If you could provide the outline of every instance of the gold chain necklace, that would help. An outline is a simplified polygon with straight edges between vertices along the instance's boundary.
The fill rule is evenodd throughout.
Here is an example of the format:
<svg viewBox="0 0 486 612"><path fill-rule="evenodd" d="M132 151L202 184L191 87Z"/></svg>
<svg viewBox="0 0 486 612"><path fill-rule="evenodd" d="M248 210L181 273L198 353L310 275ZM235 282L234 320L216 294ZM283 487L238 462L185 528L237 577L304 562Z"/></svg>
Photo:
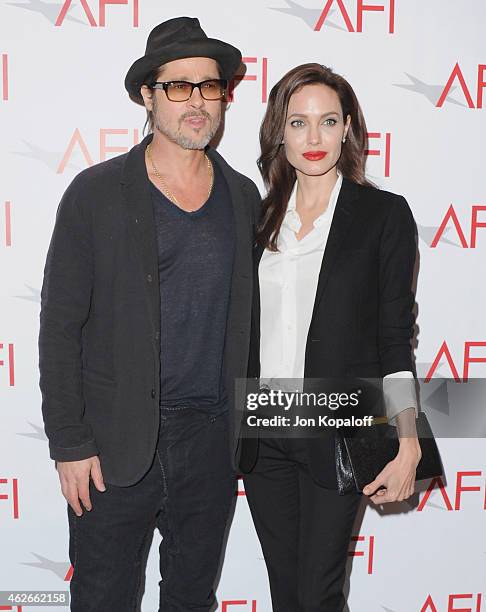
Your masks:
<svg viewBox="0 0 486 612"><path fill-rule="evenodd" d="M146 151L149 159L152 166L153 171L155 175L159 180L162 185L162 189L164 193L170 200L181 208L182 208L181 204L173 193L168 187L167 184L158 170L155 164L151 155L150 148L151 143L149 143L146 148ZM210 178L210 183L208 191L206 200L208 199L211 193L213 186L214 178L214 174L212 165L206 153L205 152L205 157L207 164L208 171Z"/></svg>

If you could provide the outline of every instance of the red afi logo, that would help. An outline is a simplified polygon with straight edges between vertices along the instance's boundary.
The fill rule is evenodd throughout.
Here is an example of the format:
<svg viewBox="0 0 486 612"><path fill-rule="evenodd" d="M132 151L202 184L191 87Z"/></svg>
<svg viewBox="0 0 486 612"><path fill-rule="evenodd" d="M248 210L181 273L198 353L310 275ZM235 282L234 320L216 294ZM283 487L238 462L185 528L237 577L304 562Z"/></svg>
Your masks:
<svg viewBox="0 0 486 612"><path fill-rule="evenodd" d="M384 177L390 177L391 146L391 132L380 133L382 132L369 132L367 135L369 140L374 139L380 139L380 144L383 143L383 149L368 149L364 151L367 156L384 156Z"/></svg>
<svg viewBox="0 0 486 612"><path fill-rule="evenodd" d="M367 556L368 560L367 568L367 572L369 575L373 573L374 547L375 549L375 536L371 535L367 538L361 535L351 537L351 542L364 542L368 549L362 550L358 550L356 546L354 550L348 551L348 556L355 557L363 557Z"/></svg>
<svg viewBox="0 0 486 612"><path fill-rule="evenodd" d="M314 27L314 31L320 31L328 16L331 7L335 4L339 10L347 28L348 32L355 32L359 33L363 31L363 16L365 12L384 12L388 9L388 33L394 34L395 12L395 0L389 0L386 6L383 4L365 4L363 0L357 0L356 11L356 27L354 27L349 14L346 8L346 4L344 0L327 0L319 18Z"/></svg>
<svg viewBox="0 0 486 612"><path fill-rule="evenodd" d="M451 372L456 382L468 382L470 364L475 363L486 363L486 357L475 357L471 356L471 349L479 347L486 348L486 342L482 341L467 341L464 343L463 364L463 376L462 381L446 341L444 341L441 346L424 380L426 382L430 381L436 369L443 358L447 361Z"/></svg>
<svg viewBox="0 0 486 612"><path fill-rule="evenodd" d="M469 108L474 108L481 109L483 105L483 90L486 85L486 81L484 80L486 68L486 64L479 64L477 68L476 97L476 107L475 105L470 90L467 85L466 80L460 67L458 61L454 67L442 92L436 105L438 108L442 107L452 87L456 82L459 84Z"/></svg>
<svg viewBox="0 0 486 612"><path fill-rule="evenodd" d="M105 161L108 157L108 154L122 154L127 152L133 146L139 143L139 129L132 129L132 138L131 142L124 146L116 145L108 145L108 138L111 136L128 136L130 130L124 129L99 128L99 151L96 157L99 162ZM66 150L57 169L57 173L63 173L75 149L79 148L88 166L92 166L95 163L86 143L81 134L80 130L76 128L69 142Z"/></svg>
<svg viewBox="0 0 486 612"><path fill-rule="evenodd" d="M4 232L5 240L5 246L9 248L12 244L11 225L11 201L5 201L4 206L4 220L5 234Z"/></svg>
<svg viewBox="0 0 486 612"><path fill-rule="evenodd" d="M129 4L129 0L98 0L98 4L99 22L97 23L94 17L87 0L80 0L80 3L91 27L106 27L106 6L110 4L127 5ZM61 26L68 11L72 3L72 0L65 0L60 12L56 19L55 26ZM138 0L133 0L132 24L134 28L139 26L139 15Z"/></svg>
<svg viewBox="0 0 486 612"><path fill-rule="evenodd" d="M225 600L221 602L221 612L231 612L230 608L233 608L233 606L239 606L239 610L242 612L245 610L248 612L257 612L257 600ZM240 606L245 606L244 610ZM236 610L233 612L237 612Z"/></svg>
<svg viewBox="0 0 486 612"><path fill-rule="evenodd" d="M245 73L244 75L236 75L230 83L228 95L228 102L234 102L234 89L237 81L252 81L256 82L260 78L261 86L261 103L267 103L268 77L268 57L261 57L261 66L259 71L259 75ZM259 60L257 57L243 57L242 61L245 65L252 64L258 64Z"/></svg>
<svg viewBox="0 0 486 612"><path fill-rule="evenodd" d="M12 515L14 519L19 519L19 501L18 482L17 478L8 479L4 478L0 478L0 485L6 485L10 485L11 493L0 493L0 501L9 501L11 505L11 509ZM2 490L4 490L2 486Z"/></svg>
<svg viewBox="0 0 486 612"><path fill-rule="evenodd" d="M1 56L1 72L2 94L2 100L7 101L9 98L9 90L8 67L8 54L4 53Z"/></svg>
<svg viewBox="0 0 486 612"><path fill-rule="evenodd" d="M469 235L470 238L469 245L466 238L466 231L464 231L453 205L451 203L430 245L432 248L436 248L447 227L451 224L456 232L461 244L462 248L476 248L477 234L478 228L486 228L486 218L483 222L478 219L479 214L486 212L486 205L472 205L471 210L471 215Z"/></svg>
<svg viewBox="0 0 486 612"><path fill-rule="evenodd" d="M482 594L480 593L475 594L471 593L455 593L447 595L447 608L443 608L441 605L437 606L432 597L433 596L429 594L420 611L421 612L439 612L443 610L447 612L481 612L482 608L481 604L482 600ZM470 600L467 602L462 601L463 605L465 603L471 604L471 607L455 607L456 600L466 600ZM472 605L476 605L473 609Z"/></svg>
<svg viewBox="0 0 486 612"><path fill-rule="evenodd" d="M7 362L5 362L5 359L0 359L0 367L8 367L8 376L9 386L15 386L15 375L14 352L14 343L9 343L6 345L0 342L0 356L5 350L7 353Z"/></svg>
<svg viewBox="0 0 486 612"><path fill-rule="evenodd" d="M463 479L467 477L482 477L482 471L477 471L457 471L456 476L454 502L453 506L446 490L445 486L441 477L432 478L428 487L417 508L418 512L423 511L430 497L433 490L437 488L441 495L447 511L461 511L461 501L463 492L481 492L481 487L477 485L467 486L463 485ZM486 510L486 487L483 499L483 509ZM484 477L481 482L484 486Z"/></svg>

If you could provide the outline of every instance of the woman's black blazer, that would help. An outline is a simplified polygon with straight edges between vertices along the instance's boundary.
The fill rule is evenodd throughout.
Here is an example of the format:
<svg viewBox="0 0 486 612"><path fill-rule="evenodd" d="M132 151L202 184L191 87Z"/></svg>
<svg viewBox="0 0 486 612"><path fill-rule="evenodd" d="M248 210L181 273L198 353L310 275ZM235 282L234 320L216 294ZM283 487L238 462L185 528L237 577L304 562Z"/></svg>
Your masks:
<svg viewBox="0 0 486 612"><path fill-rule="evenodd" d="M415 320L413 309L415 300L412 286L417 249L416 226L410 207L402 196L371 187L362 186L344 178L337 202L321 266L312 317L306 343L304 378L315 378L356 376L381 377L396 371L413 370L411 342ZM334 445L315 438L308 441L309 462L313 477L323 484L335 484ZM254 250L254 289L248 377L259 377L260 305L258 266L264 249L257 246ZM240 469L245 473L253 468L258 452L258 439L241 439Z"/></svg>

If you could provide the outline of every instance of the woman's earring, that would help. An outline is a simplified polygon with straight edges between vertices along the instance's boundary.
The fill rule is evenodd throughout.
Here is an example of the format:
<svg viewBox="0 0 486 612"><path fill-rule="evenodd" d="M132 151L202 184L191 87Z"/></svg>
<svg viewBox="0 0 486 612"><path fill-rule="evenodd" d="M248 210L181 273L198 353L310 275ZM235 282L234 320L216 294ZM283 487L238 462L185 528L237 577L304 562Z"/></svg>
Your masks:
<svg viewBox="0 0 486 612"><path fill-rule="evenodd" d="M343 143L347 142L346 141L346 137L343 137L342 142Z"/></svg>

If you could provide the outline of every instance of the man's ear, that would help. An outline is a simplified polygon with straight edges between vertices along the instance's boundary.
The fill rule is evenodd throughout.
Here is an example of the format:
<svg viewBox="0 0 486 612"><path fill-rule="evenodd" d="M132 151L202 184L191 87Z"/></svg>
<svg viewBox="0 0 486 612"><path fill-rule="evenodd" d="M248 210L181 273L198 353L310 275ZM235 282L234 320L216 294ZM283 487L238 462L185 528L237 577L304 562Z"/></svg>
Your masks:
<svg viewBox="0 0 486 612"><path fill-rule="evenodd" d="M144 85L146 84L142 85L140 89L140 93L144 101L145 106L147 110L152 111L153 109L153 104L152 100L153 90L146 85Z"/></svg>

